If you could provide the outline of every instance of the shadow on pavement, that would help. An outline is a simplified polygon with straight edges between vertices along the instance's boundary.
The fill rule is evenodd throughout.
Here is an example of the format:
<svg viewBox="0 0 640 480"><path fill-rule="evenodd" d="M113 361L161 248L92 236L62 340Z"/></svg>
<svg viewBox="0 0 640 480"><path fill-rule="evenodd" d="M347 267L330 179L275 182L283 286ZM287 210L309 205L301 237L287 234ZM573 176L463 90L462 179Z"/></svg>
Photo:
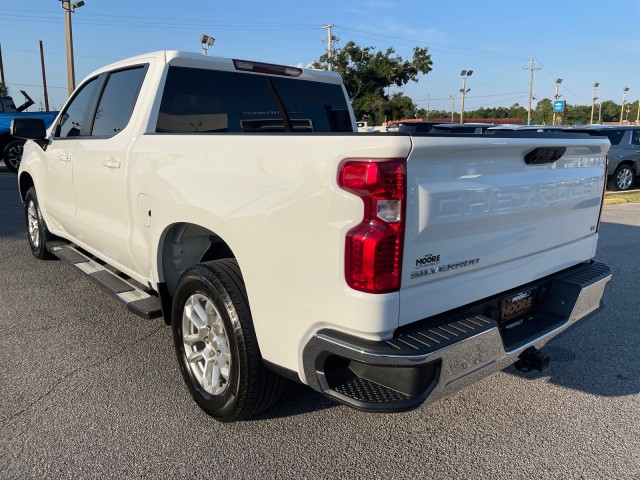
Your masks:
<svg viewBox="0 0 640 480"><path fill-rule="evenodd" d="M553 384L596 395L609 397L633 395L640 392L640 358L638 344L640 337L640 297L637 293L637 284L640 272L640 259L637 251L640 246L640 226L609 222L602 222L597 259L609 265L614 277L607 287L604 299L605 308L592 317L580 322L553 340L541 350L551 357L550 368L544 372L520 372L510 366L506 371L520 377L533 380L545 378ZM623 215L632 215L638 211L626 208Z"/></svg>

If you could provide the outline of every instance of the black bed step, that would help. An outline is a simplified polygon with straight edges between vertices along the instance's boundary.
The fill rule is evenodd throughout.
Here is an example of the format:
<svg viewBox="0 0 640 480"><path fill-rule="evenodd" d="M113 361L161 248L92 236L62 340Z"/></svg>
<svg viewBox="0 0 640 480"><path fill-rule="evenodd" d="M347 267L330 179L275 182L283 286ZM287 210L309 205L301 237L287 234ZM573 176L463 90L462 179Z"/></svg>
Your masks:
<svg viewBox="0 0 640 480"><path fill-rule="evenodd" d="M122 303L126 305L129 311L135 314L148 319L157 318L162 316L160 299L136 286L112 272L90 257L81 252L73 245L61 242L55 242L48 246L50 252L62 260L74 266L104 290L112 295Z"/></svg>

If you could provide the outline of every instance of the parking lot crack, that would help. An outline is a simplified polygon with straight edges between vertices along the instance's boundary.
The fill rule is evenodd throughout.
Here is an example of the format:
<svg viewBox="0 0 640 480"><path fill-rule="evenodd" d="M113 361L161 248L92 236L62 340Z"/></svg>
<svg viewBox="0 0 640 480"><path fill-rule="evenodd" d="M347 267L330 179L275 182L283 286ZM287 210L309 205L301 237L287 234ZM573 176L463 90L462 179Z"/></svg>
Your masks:
<svg viewBox="0 0 640 480"><path fill-rule="evenodd" d="M21 416L30 410L57 390L59 386L63 384L67 380L75 375L79 371L88 369L85 365L83 367L79 367L69 372L56 381L49 389L21 410L0 421L1 421L3 426L12 420ZM88 368L94 368L102 366L123 353L128 349L137 345L143 342L165 328L165 325L161 325L149 333L123 346L115 352L110 355L104 357L99 361L89 364Z"/></svg>

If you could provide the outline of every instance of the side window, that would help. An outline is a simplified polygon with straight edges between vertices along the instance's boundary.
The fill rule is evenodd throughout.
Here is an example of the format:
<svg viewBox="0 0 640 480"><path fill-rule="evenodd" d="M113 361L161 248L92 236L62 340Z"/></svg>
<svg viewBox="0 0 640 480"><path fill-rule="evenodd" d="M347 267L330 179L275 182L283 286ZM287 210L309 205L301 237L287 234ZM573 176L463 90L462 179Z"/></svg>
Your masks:
<svg viewBox="0 0 640 480"><path fill-rule="evenodd" d="M91 100L95 91L97 83L97 78L94 78L82 87L82 88L76 95L61 117L54 134L55 137L76 137L81 135L85 115L90 106Z"/></svg>
<svg viewBox="0 0 640 480"><path fill-rule="evenodd" d="M640 129L634 129L633 131L632 129L631 143L634 145L640 145Z"/></svg>
<svg viewBox="0 0 640 480"><path fill-rule="evenodd" d="M98 105L94 122L91 134L93 136L114 136L127 126L134 108L141 85L144 78L146 69L143 66L115 72L110 74Z"/></svg>
<svg viewBox="0 0 640 480"><path fill-rule="evenodd" d="M620 144L621 141L624 136L625 131L623 130L608 130L603 132L603 134L609 138L611 145L616 145Z"/></svg>

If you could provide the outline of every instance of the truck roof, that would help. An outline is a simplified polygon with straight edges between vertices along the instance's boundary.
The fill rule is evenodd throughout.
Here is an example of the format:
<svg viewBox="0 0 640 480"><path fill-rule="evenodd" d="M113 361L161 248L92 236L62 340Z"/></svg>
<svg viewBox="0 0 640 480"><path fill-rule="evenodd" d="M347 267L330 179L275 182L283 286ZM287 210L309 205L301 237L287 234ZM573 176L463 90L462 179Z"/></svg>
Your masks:
<svg viewBox="0 0 640 480"><path fill-rule="evenodd" d="M147 62L152 59L159 63L166 63L177 66L228 71L238 71L233 60L242 60L247 62L264 63L271 65L275 65L268 62L264 62L257 60L235 59L223 57L210 56L206 56L200 53L172 50L163 50L148 53L128 58L122 60L103 67L90 73L87 78L92 77L101 73L126 66ZM292 78L337 84L342 84L342 80L339 74L335 72L303 68L296 66L290 66L301 70L301 74ZM283 65L277 65L284 67L290 67Z"/></svg>

